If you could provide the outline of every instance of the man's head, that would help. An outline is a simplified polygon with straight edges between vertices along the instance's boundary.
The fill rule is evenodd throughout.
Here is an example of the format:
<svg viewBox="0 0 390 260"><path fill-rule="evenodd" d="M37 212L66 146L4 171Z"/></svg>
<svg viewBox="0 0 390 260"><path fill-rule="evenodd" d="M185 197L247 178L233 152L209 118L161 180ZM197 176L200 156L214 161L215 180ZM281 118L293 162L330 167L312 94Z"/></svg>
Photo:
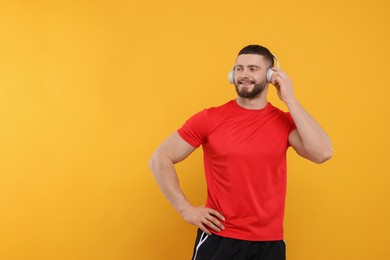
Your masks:
<svg viewBox="0 0 390 260"><path fill-rule="evenodd" d="M266 76L268 69L274 66L274 58L271 52L267 48L257 45L248 45L241 50L238 54L235 65L234 70L234 82L237 94L241 97L251 99L258 97L262 92L266 88L267 84Z"/></svg>

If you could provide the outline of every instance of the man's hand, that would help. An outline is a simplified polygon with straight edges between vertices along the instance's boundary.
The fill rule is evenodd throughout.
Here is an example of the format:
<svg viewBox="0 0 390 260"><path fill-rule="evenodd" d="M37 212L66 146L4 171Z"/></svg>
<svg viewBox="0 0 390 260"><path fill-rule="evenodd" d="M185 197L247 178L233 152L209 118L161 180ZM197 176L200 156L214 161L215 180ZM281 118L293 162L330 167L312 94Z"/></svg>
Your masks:
<svg viewBox="0 0 390 260"><path fill-rule="evenodd" d="M219 232L225 228L221 222L226 219L217 211L213 209L204 207L195 207L191 206L181 213L182 217L183 215L184 220L191 224L196 226L208 235L211 235L211 232L207 229L209 228L217 232Z"/></svg>
<svg viewBox="0 0 390 260"><path fill-rule="evenodd" d="M271 68L274 72L272 75L271 79L271 83L276 87L278 95L281 100L287 104L287 103L295 100L295 97L293 91L292 82L288 75L283 71L281 69L275 68Z"/></svg>

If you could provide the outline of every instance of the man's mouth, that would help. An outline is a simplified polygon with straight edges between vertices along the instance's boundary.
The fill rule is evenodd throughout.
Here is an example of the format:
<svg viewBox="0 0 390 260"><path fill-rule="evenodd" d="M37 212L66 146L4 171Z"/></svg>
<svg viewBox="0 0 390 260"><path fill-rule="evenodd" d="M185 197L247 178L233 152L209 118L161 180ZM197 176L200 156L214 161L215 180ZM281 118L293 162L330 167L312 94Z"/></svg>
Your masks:
<svg viewBox="0 0 390 260"><path fill-rule="evenodd" d="M239 80L238 82L240 85L247 86L255 84L255 81L251 80Z"/></svg>

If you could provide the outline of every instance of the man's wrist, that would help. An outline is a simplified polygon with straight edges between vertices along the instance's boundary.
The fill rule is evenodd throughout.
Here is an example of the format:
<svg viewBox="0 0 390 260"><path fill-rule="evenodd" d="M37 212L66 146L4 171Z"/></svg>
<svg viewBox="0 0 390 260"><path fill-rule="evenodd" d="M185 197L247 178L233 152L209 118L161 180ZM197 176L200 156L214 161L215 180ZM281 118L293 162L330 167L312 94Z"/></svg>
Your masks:
<svg viewBox="0 0 390 260"><path fill-rule="evenodd" d="M179 206L181 207L177 207L177 210L181 216L184 216L192 206L190 203L184 203L186 204Z"/></svg>
<svg viewBox="0 0 390 260"><path fill-rule="evenodd" d="M297 103L298 105L298 100L294 97L295 98L291 98L283 102L287 105L287 107L296 105Z"/></svg>

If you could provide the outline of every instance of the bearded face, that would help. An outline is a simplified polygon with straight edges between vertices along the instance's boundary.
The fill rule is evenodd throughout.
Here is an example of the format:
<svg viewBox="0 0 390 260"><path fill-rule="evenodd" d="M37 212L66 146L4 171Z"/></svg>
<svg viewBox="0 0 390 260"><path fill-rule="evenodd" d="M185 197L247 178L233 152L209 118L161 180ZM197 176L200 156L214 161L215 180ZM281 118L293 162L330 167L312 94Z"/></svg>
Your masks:
<svg viewBox="0 0 390 260"><path fill-rule="evenodd" d="M234 78L235 88L237 93L239 97L249 99L253 99L260 96L263 91L267 86L266 75L267 71L272 65L263 56L254 54L242 54L237 57L236 63L234 69Z"/></svg>

